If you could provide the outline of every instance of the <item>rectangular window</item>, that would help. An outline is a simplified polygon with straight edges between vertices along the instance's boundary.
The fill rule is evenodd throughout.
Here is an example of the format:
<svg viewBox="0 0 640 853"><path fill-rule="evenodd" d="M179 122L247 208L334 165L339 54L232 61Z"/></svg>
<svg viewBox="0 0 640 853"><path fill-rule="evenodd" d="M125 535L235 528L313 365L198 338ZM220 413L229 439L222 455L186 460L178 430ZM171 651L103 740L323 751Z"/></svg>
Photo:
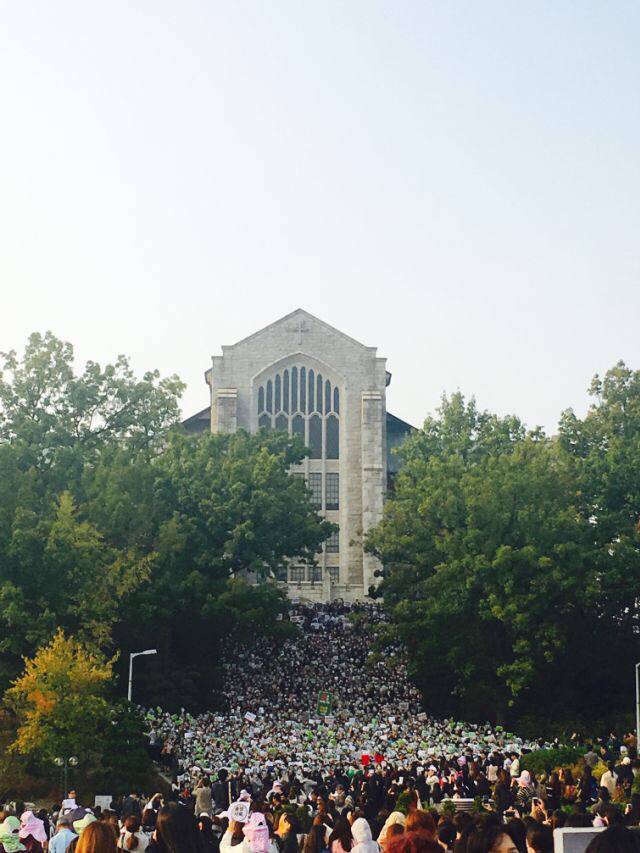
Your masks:
<svg viewBox="0 0 640 853"><path fill-rule="evenodd" d="M311 472L309 476L308 486L312 495L312 504L316 509L320 509L322 506L322 473Z"/></svg>
<svg viewBox="0 0 640 853"><path fill-rule="evenodd" d="M322 582L322 568L318 566L312 566L308 568L308 578L310 582Z"/></svg>
<svg viewBox="0 0 640 853"><path fill-rule="evenodd" d="M332 583L339 583L339 566L333 566L327 568L328 573Z"/></svg>
<svg viewBox="0 0 640 853"><path fill-rule="evenodd" d="M326 473L325 492L325 501L327 510L339 510L339 473Z"/></svg>
<svg viewBox="0 0 640 853"><path fill-rule="evenodd" d="M326 541L326 553L339 553L339 531L331 535Z"/></svg>
<svg viewBox="0 0 640 853"><path fill-rule="evenodd" d="M304 574L305 570L303 566L296 566L289 569L291 583L302 583L304 580Z"/></svg>

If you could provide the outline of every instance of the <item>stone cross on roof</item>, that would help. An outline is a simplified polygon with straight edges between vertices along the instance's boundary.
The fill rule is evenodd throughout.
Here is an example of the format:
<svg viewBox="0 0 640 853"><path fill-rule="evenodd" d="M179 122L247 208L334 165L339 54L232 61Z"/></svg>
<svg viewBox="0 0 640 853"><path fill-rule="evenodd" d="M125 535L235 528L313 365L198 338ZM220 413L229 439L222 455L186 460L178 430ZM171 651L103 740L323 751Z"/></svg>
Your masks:
<svg viewBox="0 0 640 853"><path fill-rule="evenodd" d="M302 344L302 336L304 332L310 331L309 327L305 323L304 319L301 318L298 322L296 326L288 327L288 331L296 332L298 335L298 344Z"/></svg>

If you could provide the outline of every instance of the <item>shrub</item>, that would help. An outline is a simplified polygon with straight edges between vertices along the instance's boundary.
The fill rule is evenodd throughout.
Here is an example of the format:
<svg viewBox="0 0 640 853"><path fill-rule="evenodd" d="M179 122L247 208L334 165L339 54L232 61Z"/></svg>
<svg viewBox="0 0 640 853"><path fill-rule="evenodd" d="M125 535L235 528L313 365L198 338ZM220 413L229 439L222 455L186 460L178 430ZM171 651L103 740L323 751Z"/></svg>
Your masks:
<svg viewBox="0 0 640 853"><path fill-rule="evenodd" d="M584 750L576 747L560 747L553 749L546 749L536 750L523 756L521 760L521 767L537 775L543 772L549 772L560 768L564 768L581 763L584 754Z"/></svg>

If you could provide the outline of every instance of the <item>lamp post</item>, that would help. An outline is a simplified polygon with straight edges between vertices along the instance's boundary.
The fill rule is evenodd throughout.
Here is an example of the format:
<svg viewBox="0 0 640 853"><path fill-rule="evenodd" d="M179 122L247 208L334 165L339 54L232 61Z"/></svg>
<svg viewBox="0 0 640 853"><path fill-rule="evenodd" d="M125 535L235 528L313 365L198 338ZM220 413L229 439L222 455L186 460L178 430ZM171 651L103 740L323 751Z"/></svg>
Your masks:
<svg viewBox="0 0 640 853"><path fill-rule="evenodd" d="M74 767L77 766L79 759L75 756L69 756L63 758L59 757L54 760L54 763L58 766L62 768L63 776L63 800L68 796L68 766Z"/></svg>
<svg viewBox="0 0 640 853"><path fill-rule="evenodd" d="M141 652L135 653L130 653L129 657L130 659L129 671L128 688L128 701L131 702L132 698L132 689L133 667L133 659L139 656L148 655L152 655L157 654L157 649L150 649Z"/></svg>

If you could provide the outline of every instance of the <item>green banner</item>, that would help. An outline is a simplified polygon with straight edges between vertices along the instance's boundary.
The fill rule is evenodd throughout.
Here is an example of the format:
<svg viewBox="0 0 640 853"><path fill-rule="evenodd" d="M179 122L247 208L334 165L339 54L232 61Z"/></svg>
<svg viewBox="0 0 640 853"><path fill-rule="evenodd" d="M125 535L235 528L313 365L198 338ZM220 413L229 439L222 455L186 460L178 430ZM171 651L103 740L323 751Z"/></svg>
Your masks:
<svg viewBox="0 0 640 853"><path fill-rule="evenodd" d="M332 704L332 694L322 690L318 695L317 704L317 715L321 717L327 716L331 714Z"/></svg>

